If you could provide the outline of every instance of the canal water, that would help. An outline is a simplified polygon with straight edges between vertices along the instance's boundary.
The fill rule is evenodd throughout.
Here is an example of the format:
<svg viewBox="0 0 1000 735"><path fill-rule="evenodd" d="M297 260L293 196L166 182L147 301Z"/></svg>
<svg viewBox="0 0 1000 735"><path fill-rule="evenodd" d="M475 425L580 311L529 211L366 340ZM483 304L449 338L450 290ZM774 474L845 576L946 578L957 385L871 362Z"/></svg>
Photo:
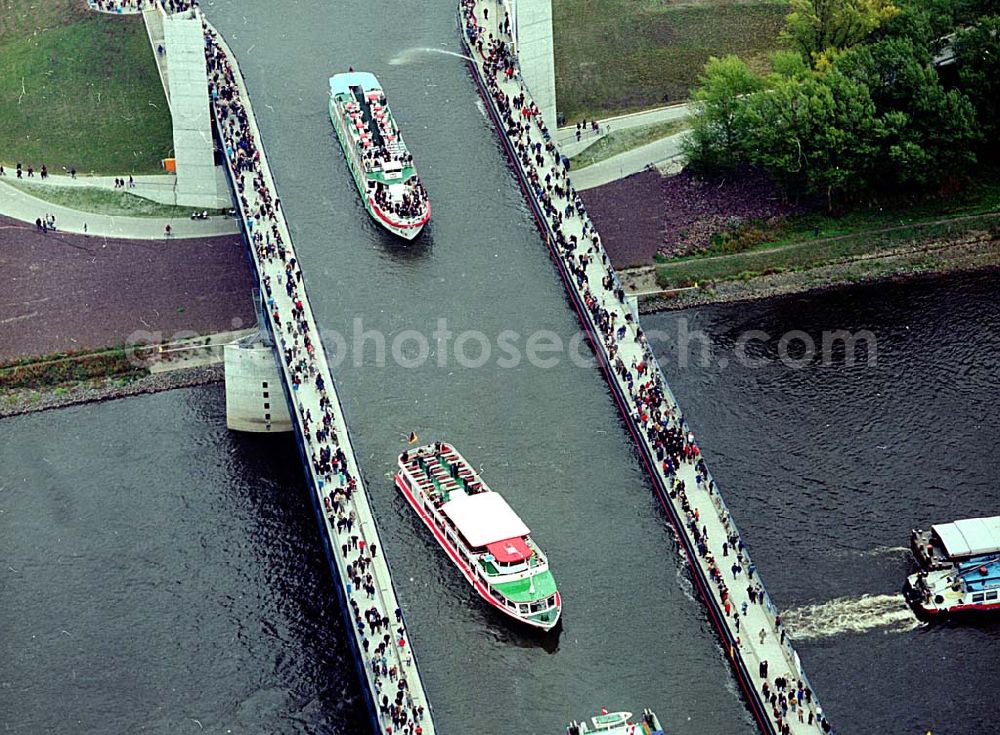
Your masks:
<svg viewBox="0 0 1000 735"><path fill-rule="evenodd" d="M454 10L449 3L282 3L219 1L202 5L240 58L319 323L330 353L347 353L335 374L441 732L552 733L600 708L656 709L672 734L738 734L755 731L668 530L600 376L558 352L555 366L467 366L432 340L427 360L410 368L391 357L391 343L408 329L430 337L442 318L453 335L474 329L492 344L506 330L570 342L578 327L462 62L438 51L458 49ZM217 385L0 421L0 676L0 722L10 732L108 731L358 732L364 723L358 687L293 444L284 438L235 436L225 430L223 391ZM856 289L802 302L787 300L649 317L648 326L669 332L684 317L723 347L744 329L870 329L880 341L876 370L682 369L670 377L776 600L816 636L800 646L804 664L841 732L910 731L947 715L945 732L975 732L988 720L974 708L977 686L996 687L994 669L971 660L998 635L990 625L909 630L903 621L830 634L836 620L859 616L857 599L874 596L878 618L906 572L903 546L911 525L996 508L996 408L997 313L989 277L961 278L872 290ZM514 505L549 555L565 604L562 631L544 638L513 626L480 603L400 499L391 482L396 457L412 430L424 441L451 440ZM404 248L372 224L360 204L326 114L326 77L351 65L378 74L435 205L431 225L416 243ZM368 332L363 351L349 349L356 333ZM385 365L378 358L378 333L387 341Z"/></svg>
<svg viewBox="0 0 1000 735"><path fill-rule="evenodd" d="M226 431L222 386L210 386L13 418L0 422L0 656L0 718L5 732L34 733L70 728L73 732L360 732L367 724L294 446L287 439L238 435ZM815 686L841 732L988 732L995 713L982 694L1000 683L990 657L1000 638L997 622L959 622L920 626L901 607L897 593L908 566L904 545L911 526L997 510L998 310L992 273L646 316L648 331L703 333L710 347L710 365L679 368L676 342L664 339L657 349L772 593L783 609ZM608 440L603 446L572 436L592 454L577 461L605 485L582 484L560 508L547 507L540 497L567 494L563 478L576 472L564 459L533 467L551 480L519 487L506 479L523 471L514 455L487 467L524 513L553 557L567 600L565 628L553 645L493 617L444 565L388 486L368 477L441 725L449 731L480 722L483 731L559 732L557 718L586 713L593 703L656 706L674 733L752 732L698 603L687 598L689 586L649 490L636 474L625 503L613 503L606 464L630 464L630 447L612 416L588 432ZM819 340L826 329L870 330L877 340L878 364L787 367L777 359L777 338L795 328ZM481 402L492 418L478 432L530 452L517 438L523 427L562 421L543 400L535 412L513 413L504 401L487 395ZM751 328L773 336L747 350L763 367L719 366ZM500 456L468 430L472 456ZM494 693L516 689L517 700L505 710L494 705ZM384 403L356 413L375 423ZM604 393L595 385L588 402L601 405ZM574 406L582 420L601 418ZM390 464L369 455L365 466Z"/></svg>

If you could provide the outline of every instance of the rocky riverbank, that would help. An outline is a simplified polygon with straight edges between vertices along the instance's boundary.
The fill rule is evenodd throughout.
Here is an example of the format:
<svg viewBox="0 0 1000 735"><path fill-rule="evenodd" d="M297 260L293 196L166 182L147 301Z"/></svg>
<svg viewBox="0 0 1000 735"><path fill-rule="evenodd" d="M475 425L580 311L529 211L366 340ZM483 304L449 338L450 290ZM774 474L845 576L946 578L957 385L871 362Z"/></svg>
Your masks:
<svg viewBox="0 0 1000 735"><path fill-rule="evenodd" d="M103 377L51 386L42 389L24 388L7 390L0 393L0 418L88 403L219 382L224 381L224 370L222 364L183 369L170 372L138 376L119 376Z"/></svg>
<svg viewBox="0 0 1000 735"><path fill-rule="evenodd" d="M819 291L857 283L896 280L954 272L987 269L1000 269L1000 238L989 232L969 232L955 239L925 243L857 257L808 269L757 276L745 279L719 281L693 288L639 296L640 313L680 309L707 304L756 300L791 294ZM621 271L622 279L627 289L641 293L655 287L655 266Z"/></svg>

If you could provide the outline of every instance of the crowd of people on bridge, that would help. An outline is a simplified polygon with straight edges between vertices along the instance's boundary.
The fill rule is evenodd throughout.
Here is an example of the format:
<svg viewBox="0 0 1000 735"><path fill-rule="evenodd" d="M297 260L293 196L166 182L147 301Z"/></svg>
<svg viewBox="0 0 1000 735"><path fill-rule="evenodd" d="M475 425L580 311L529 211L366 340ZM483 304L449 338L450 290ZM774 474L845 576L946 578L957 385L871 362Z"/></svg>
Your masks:
<svg viewBox="0 0 1000 735"><path fill-rule="evenodd" d="M197 5L197 0L88 0L88 4L94 10L107 13L137 13L161 5L167 13L173 13L186 11Z"/></svg>
<svg viewBox="0 0 1000 735"><path fill-rule="evenodd" d="M324 495L326 515L339 540L345 572L344 584L358 634L362 656L371 674L379 716L385 733L422 735L425 712L423 704L414 699L405 674L415 670L399 608L388 609L388 570L376 570L377 549L374 530L364 498L359 497L356 471L340 443L334 406L327 383L329 373L317 347L319 339L306 304L301 271L285 235L286 230L280 216L280 202L273 191L232 64L212 30L206 28L206 57L212 105L233 176L236 193L264 290L264 296L284 363L314 476Z"/></svg>
<svg viewBox="0 0 1000 735"><path fill-rule="evenodd" d="M674 505L685 520L686 531L713 583L731 635L742 654L748 647L740 634L741 618L747 618L750 603L771 612L763 585L753 579L754 569L682 415L666 385L642 330L626 305L624 293L583 204L568 178L568 163L553 142L543 119L522 83L510 41L508 16L500 23L488 23L487 3L462 0L464 31L482 72L483 83L532 195L545 222L543 230L563 266L568 286L575 288L594 332L595 352L623 391L631 418L658 464L657 468ZM770 708L776 731L785 735L794 729L793 719L828 733L831 729L806 682L787 674L768 680L766 659L759 673L764 687L759 700ZM726 537L709 542L708 529L690 495L695 490L712 498ZM684 465L695 471L694 488L688 487L679 475ZM786 643L780 618L774 617L772 635ZM732 581L747 577L747 588L731 591L726 577ZM727 558L728 569L723 569L712 548ZM763 645L768 631L762 631L760 641ZM476 14L482 4L482 21Z"/></svg>

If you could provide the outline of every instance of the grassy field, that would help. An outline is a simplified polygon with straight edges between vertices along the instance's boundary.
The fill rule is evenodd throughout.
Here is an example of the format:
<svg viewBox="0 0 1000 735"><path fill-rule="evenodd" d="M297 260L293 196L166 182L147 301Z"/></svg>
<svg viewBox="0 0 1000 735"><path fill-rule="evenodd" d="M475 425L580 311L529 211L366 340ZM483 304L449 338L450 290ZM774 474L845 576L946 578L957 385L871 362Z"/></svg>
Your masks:
<svg viewBox="0 0 1000 735"><path fill-rule="evenodd" d="M788 5L781 0L746 1L708 0L680 3L649 0L553 0L553 22L557 107L568 123L646 108L686 99L710 55L738 54L754 69L766 69L768 54L776 48Z"/></svg>
<svg viewBox="0 0 1000 735"><path fill-rule="evenodd" d="M86 212L109 215L137 217L168 217L189 216L194 208L159 203L125 191L94 187L74 187L29 183L22 181L12 180L8 178L5 182L33 196L54 204ZM224 209L208 209L210 215L226 214Z"/></svg>
<svg viewBox="0 0 1000 735"><path fill-rule="evenodd" d="M0 161L10 166L19 161L39 168L44 162L53 173L73 166L80 172L115 174L159 172L160 159L172 155L171 120L141 16L115 17L90 12L83 0L0 0Z"/></svg>
<svg viewBox="0 0 1000 735"><path fill-rule="evenodd" d="M613 131L586 148L571 159L573 169L578 170L632 149L675 134L680 132L688 127L688 122L684 120L674 120L660 123Z"/></svg>

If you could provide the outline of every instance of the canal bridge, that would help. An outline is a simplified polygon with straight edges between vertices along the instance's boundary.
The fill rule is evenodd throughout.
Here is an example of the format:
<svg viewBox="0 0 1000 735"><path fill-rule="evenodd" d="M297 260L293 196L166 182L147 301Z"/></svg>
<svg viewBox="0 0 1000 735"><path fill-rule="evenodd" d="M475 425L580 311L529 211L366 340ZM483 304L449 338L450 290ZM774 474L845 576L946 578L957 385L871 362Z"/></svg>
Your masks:
<svg viewBox="0 0 1000 735"><path fill-rule="evenodd" d="M301 188L279 205L274 176L264 150L264 138L250 102L249 88L225 39L206 24L212 55L229 70L212 82L214 119L227 149L227 169L243 211L249 253L264 294L264 323L278 353L277 371L296 433L330 562L337 574L337 589L349 628L354 634L350 642L363 675L362 687L377 731L398 724L400 707L409 713L410 722L418 722L422 732L434 732L435 724L426 693L433 692L440 712L446 712L452 729L483 718L497 723L502 715L519 731L546 715L545 726L571 719L575 714L560 705L540 707L541 702L514 682L513 698L502 694L493 701L482 696L487 691L502 691L509 683L487 673L483 677L488 687L477 686L477 677L459 673L459 687L443 685L450 671L504 671L515 658L531 659L532 670L521 669L533 688L547 692L543 702L565 701L572 705L593 707L597 697L644 697L646 701L628 703L632 706L654 705L662 713L662 702L651 701L663 690L680 697L696 692L684 705L697 713L701 732L705 732L706 702L714 700L712 710L721 717L722 731L733 732L733 723L742 719L732 700L718 701L719 690L714 690L707 672L720 670L720 658L704 640L693 646L685 639L687 670L673 671L662 666L669 652L661 635L652 646L644 643L656 625L635 626L635 619L619 615L620 625L606 625L618 611L636 611L635 599L623 601L603 594L595 604L583 594L571 595L567 621L573 621L572 599L578 600L577 620L566 625L577 635L584 635L596 645L581 658L567 640L534 641L488 620L484 627L479 610L441 608L439 594L420 597L419 587L442 576L433 554L407 554L407 527L391 512L392 502L384 493L370 493L344 418L345 406L338 395L317 325L335 312L348 313L344 307L358 294L349 284L370 275L382 275L378 301L391 302L393 292L389 282L398 282L413 293L393 302L413 310L414 298L426 298L435 291L420 291L421 284L433 283L439 289L443 270L452 278L460 274L449 266L461 259L462 292L473 287L494 313L523 320L525 296L532 299L536 290L545 294L550 306L565 297L554 299L550 271L539 267L537 236L529 237L524 216L511 231L527 246L516 253L536 267L524 269L522 263L504 263L500 269L483 267L502 259L504 225L498 225L500 237L483 226L483 219L454 204L465 201L452 185L450 192L456 198L436 198L435 191L445 192L445 176L436 173L434 164L448 163L440 158L430 158L425 166L419 148L431 138L429 132L422 135L419 117L411 128L399 110L422 108L420 102L411 97L393 105L419 162L435 205L435 222L431 223L423 250L400 252L389 243L375 247L380 272L353 273L349 242L383 242L364 229L364 221L348 176L342 177L354 205L341 208L337 229L338 241L337 255L348 262L337 266L338 273L351 272L350 278L339 277L333 289L321 287L320 317L318 321L304 287L312 279L312 294L317 293L316 284L330 285L330 270L316 254L299 256L295 250L285 213L291 211L290 222L306 222L306 231L316 234L317 208L308 206L310 199L315 205L321 186L311 186L304 197ZM545 236L571 302L592 341L611 391L609 403L594 405L593 370L585 377L573 372L575 385L556 402L545 401L546 391L535 392L544 382L536 372L505 374L487 371L475 375L419 371L415 382L381 393L387 400L373 413L363 411L348 392L346 410L359 417L365 462L385 468L385 457L394 458L396 451L386 451L398 438L386 439L385 423L375 428L372 417L398 412L414 422L407 427L453 432L443 437L465 447L459 440L483 441L484 424L468 420L466 413L495 413L491 396L478 390L484 382L499 393L517 386L528 391L531 409L543 405L547 416L556 417L566 410L567 395L572 410L595 411L585 419L595 426L613 425L612 412L619 412L639 451L639 462L616 459L606 463L606 474L591 466L577 486L588 483L612 493L619 482L635 484L643 473L649 478L641 483L651 488L675 530L682 556L667 560L683 570L682 557L688 558L694 587L706 603L708 617L722 640L722 659L730 662L759 728L766 732L778 732L774 715L778 708L769 706L760 693L761 680L787 675L791 680L806 680L800 664L774 617L776 611L764 593L748 616L744 610L744 626L763 615L768 627L758 646L753 644L753 635L740 634L739 624L734 621L733 608L738 600L723 595L716 574L725 574L713 558L727 556L716 547L723 541L739 534L704 464L689 463L667 474L650 447L628 383L635 379L639 364L650 375L660 375L659 367L642 341L635 321L626 331L630 342L619 346L628 375L616 372L583 285L589 284L603 311L618 310L624 323L626 313L613 283L605 288L604 279L614 273L604 268L603 254L597 246L593 260L583 265L584 284L575 280L581 265L555 248L556 236L549 211L543 207L530 185L530 171L520 163L510 140L501 134L501 144L511 158L517 178L524 186L532 217ZM562 501L563 514L572 509L579 514L580 496L560 490L561 483L531 469L531 455L543 446L546 465L568 473L590 443L586 437L574 436L573 446L552 439L561 435L555 427L542 427L541 435L528 423L517 420L518 392L507 392L499 401L510 414L505 421L514 430L492 438L518 441L518 452L510 452L501 445L477 447L495 462L511 453L529 458L521 466L506 465L515 485L539 480L553 492L526 497L525 502L538 501L539 518L554 519L552 501ZM485 179L486 187L472 184L480 203L488 209L498 201L501 209L517 208L520 195L513 197L510 186L502 181L508 176L494 165L496 150L488 145L494 134L492 125L470 125L468 117L439 115L444 97L432 101L422 129L454 141L453 150L470 158L446 173L462 186L472 173ZM670 627L691 625L690 605L677 598L677 585L661 584L655 588L642 588L654 568L659 575L662 552L657 552L656 538L668 539L659 528L628 549L636 569L614 569L618 591L623 583L644 598L638 609L664 607L674 614L666 621ZM482 88L487 118L504 129L483 62L490 50L481 51L473 41L467 49L474 60L473 77ZM560 587L582 593L594 580L600 560L593 556L578 561L578 567L591 567L575 574L567 562L560 577L570 582ZM432 666L421 672L413 653L410 635L401 613L405 607L408 620L416 617L417 645L429 640L428 648L438 655ZM304 118L325 117L325 104L314 105L314 99L300 106L278 103L282 113L298 124ZM348 366L339 373L348 373L351 386L359 386L356 395L374 395L372 381L377 379L361 365ZM574 543L579 551L580 533L574 533L574 518L565 517L558 525L568 530L569 543L549 545L541 533L545 546L568 560ZM275 109L271 102L305 90L296 83L270 88L261 82L265 108ZM386 562L387 553L410 573L402 594L398 596ZM317 158L317 149L287 156L294 166L304 168L315 181L319 167L310 164ZM485 629L501 648L489 647L496 655L487 659L472 653L480 645L472 631ZM633 652L621 658L624 669L608 662L608 648L617 645ZM623 443L610 447L598 441L595 453L618 457L628 453ZM675 400L663 380L666 401L681 428L688 431ZM458 243L462 248L446 261L434 258L429 251ZM354 581L360 563L376 583L360 591ZM535 302L529 311L537 324L547 325L552 314ZM387 623L372 631L362 610L366 611L373 606ZM819 721L799 724L792 718L783 719L793 732L817 731ZM384 627L388 632L388 647L373 657L370 651ZM353 26L359 37L359 49L367 53L377 39ZM466 6L462 24L482 25L474 5ZM451 70L445 76L451 90L457 82L468 89L468 78ZM741 541L737 544L744 573L752 577L753 569ZM394 528L384 541L375 522L376 513ZM509 281L499 277L516 272L522 290L512 296ZM313 77L324 77L343 64L320 64ZM257 43L242 41L241 61L248 60ZM400 700L393 696L401 676L406 680L407 692ZM588 660L600 661L604 668L600 673L579 665ZM602 508L610 519L622 510L621 502ZM629 679L627 673L642 669L652 674L639 681ZM357 525L354 529L338 529L337 521L348 517ZM544 130L540 127L531 129L532 141L544 142ZM370 560L360 561L359 540L369 549ZM564 314L556 315L556 328L565 331L568 326ZM421 261L432 261L433 277L428 281ZM532 655L532 651L553 653L557 663ZM389 315L389 324L398 328L401 308ZM620 498L637 498L633 488L622 488ZM305 17L310 9L297 6L287 12ZM404 409L413 399L428 413ZM484 261L476 245L492 251L493 258ZM672 730L684 732L681 722L672 727L670 715L663 718ZM331 155L319 148L318 158L328 165ZM810 691L810 715L817 713L818 705ZM461 129L464 133L449 138L449 124ZM534 674L537 670L554 682L550 687ZM565 373L553 375L565 392ZM753 668L766 659L771 665L770 671ZM261 385L261 398L269 398L269 385ZM330 248L329 237L312 240ZM234 115L237 110L246 116L233 125ZM707 555L698 542L709 538ZM237 30L227 35L231 41L243 33ZM453 583L449 581L435 585L442 590ZM449 413L457 404L466 410ZM440 80L436 79L427 87L432 90ZM700 670L701 677L691 677L694 670ZM518 85L517 74L508 84ZM635 571L635 582L629 580L629 573ZM486 158L486 168L476 168ZM528 654L519 658L517 648ZM493 291L502 298L491 300ZM331 472L330 456L336 460ZM316 417L329 416L329 423ZM694 524L687 514L693 510ZM679 493L678 481L685 482ZM249 148L240 142L250 140ZM277 162L287 158L280 153Z"/></svg>

